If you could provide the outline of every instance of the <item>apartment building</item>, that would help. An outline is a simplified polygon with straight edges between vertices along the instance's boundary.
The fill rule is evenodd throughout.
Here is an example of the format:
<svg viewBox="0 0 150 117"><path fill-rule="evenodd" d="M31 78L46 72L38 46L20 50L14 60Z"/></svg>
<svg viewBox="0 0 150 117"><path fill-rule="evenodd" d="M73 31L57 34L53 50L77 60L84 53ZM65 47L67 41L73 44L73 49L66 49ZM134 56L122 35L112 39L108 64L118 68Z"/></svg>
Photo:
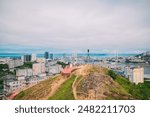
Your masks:
<svg viewBox="0 0 150 117"><path fill-rule="evenodd" d="M45 73L45 63L34 63L32 66L33 73L34 77L35 75L39 75L43 73Z"/></svg>
<svg viewBox="0 0 150 117"><path fill-rule="evenodd" d="M144 81L144 68L142 67L134 67L132 68L131 69L131 76L129 78L130 81L136 84L141 83L145 82Z"/></svg>

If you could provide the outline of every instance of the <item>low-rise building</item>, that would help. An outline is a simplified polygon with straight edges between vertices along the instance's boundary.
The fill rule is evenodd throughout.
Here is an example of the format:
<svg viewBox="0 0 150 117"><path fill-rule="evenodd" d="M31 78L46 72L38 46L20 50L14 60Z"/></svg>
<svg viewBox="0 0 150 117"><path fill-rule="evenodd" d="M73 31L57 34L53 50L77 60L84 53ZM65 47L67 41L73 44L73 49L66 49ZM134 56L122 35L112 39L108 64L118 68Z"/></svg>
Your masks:
<svg viewBox="0 0 150 117"><path fill-rule="evenodd" d="M11 59L8 63L9 69L12 69L16 67L21 66L23 65L23 61L20 59Z"/></svg>
<svg viewBox="0 0 150 117"><path fill-rule="evenodd" d="M126 66L124 69L124 74L125 78L129 78L131 75L131 70L129 66Z"/></svg>
<svg viewBox="0 0 150 117"><path fill-rule="evenodd" d="M33 73L34 77L35 75L39 75L43 73L45 73L45 63L34 63L32 66Z"/></svg>
<svg viewBox="0 0 150 117"><path fill-rule="evenodd" d="M47 79L46 74L44 75L43 73L43 75L32 77L26 77L26 85L34 85L46 79Z"/></svg>
<svg viewBox="0 0 150 117"><path fill-rule="evenodd" d="M20 91L26 87L34 85L46 79L47 79L47 78L46 74L41 74L38 76L34 76L26 77L22 76L16 77L12 75L3 76L5 77L4 80L3 87L4 87L3 91L4 89L4 94L6 97L16 92L16 91Z"/></svg>
<svg viewBox="0 0 150 117"><path fill-rule="evenodd" d="M4 80L4 84L3 82L4 88L4 92L5 96L7 96L16 91L17 90L18 90L23 87L25 86L25 80L18 80L15 76L11 75L3 76L5 77Z"/></svg>
<svg viewBox="0 0 150 117"><path fill-rule="evenodd" d="M46 61L46 59L44 58L36 58L36 62L39 63L45 63Z"/></svg>
<svg viewBox="0 0 150 117"><path fill-rule="evenodd" d="M8 58L0 58L0 64L8 64L8 62L12 59Z"/></svg>
<svg viewBox="0 0 150 117"><path fill-rule="evenodd" d="M16 72L16 76L18 77L23 76L27 77L25 76L32 76L33 74L33 73L32 69L27 68L25 69L17 69Z"/></svg>
<svg viewBox="0 0 150 117"><path fill-rule="evenodd" d="M55 64L57 65L49 66L48 67L47 71L49 75L52 75L60 73L62 69L63 69L61 65Z"/></svg>

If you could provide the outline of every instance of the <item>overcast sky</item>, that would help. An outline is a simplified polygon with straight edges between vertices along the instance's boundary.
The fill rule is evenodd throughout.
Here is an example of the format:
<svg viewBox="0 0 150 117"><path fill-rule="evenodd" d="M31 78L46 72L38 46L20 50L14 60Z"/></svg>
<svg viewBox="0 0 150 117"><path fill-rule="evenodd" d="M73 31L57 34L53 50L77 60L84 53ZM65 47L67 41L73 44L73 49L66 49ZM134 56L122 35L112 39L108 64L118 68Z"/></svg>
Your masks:
<svg viewBox="0 0 150 117"><path fill-rule="evenodd" d="M36 48L35 51L47 49L50 51L82 51L88 49L88 48L96 52L114 50L125 51L146 50L150 50L150 0L0 0L0 52L6 51L19 51L29 47L31 49Z"/></svg>

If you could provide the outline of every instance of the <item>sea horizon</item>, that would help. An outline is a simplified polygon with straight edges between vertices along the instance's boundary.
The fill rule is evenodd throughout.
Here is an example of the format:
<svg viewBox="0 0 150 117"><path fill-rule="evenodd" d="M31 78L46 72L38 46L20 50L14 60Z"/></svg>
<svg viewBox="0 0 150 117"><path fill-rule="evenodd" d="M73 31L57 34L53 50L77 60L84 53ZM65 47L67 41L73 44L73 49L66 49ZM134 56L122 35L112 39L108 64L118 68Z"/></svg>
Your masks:
<svg viewBox="0 0 150 117"><path fill-rule="evenodd" d="M32 53L0 53L0 58L18 58L24 55L29 54L35 54L37 57L42 58L44 57L44 53L36 53L38 54ZM94 57L102 58L103 57L115 57L116 55L117 54L107 53L89 53L89 56ZM57 58L65 56L71 56L76 53L53 53L55 58ZM125 57L134 56L138 54L132 53L127 54L129 53L118 53L117 56L120 57ZM87 56L87 53L77 53L77 56Z"/></svg>

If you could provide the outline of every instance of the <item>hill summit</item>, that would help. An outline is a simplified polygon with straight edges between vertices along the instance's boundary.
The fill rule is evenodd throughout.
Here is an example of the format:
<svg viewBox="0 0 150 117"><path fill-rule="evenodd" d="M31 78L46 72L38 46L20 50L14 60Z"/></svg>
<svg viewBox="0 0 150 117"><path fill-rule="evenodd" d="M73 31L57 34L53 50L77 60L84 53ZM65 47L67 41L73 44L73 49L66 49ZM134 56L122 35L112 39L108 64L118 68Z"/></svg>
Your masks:
<svg viewBox="0 0 150 117"><path fill-rule="evenodd" d="M116 74L111 70L98 66L94 65L84 65L80 66L68 76L61 75L61 74L52 78L46 79L48 80L43 81L36 85L25 90L20 92L14 99L18 99L31 100L31 99L38 100L47 100L45 99L54 100L74 100L72 99L81 100L121 100L144 99L150 99L150 83L148 82L143 83L136 85L130 82L125 78Z"/></svg>

